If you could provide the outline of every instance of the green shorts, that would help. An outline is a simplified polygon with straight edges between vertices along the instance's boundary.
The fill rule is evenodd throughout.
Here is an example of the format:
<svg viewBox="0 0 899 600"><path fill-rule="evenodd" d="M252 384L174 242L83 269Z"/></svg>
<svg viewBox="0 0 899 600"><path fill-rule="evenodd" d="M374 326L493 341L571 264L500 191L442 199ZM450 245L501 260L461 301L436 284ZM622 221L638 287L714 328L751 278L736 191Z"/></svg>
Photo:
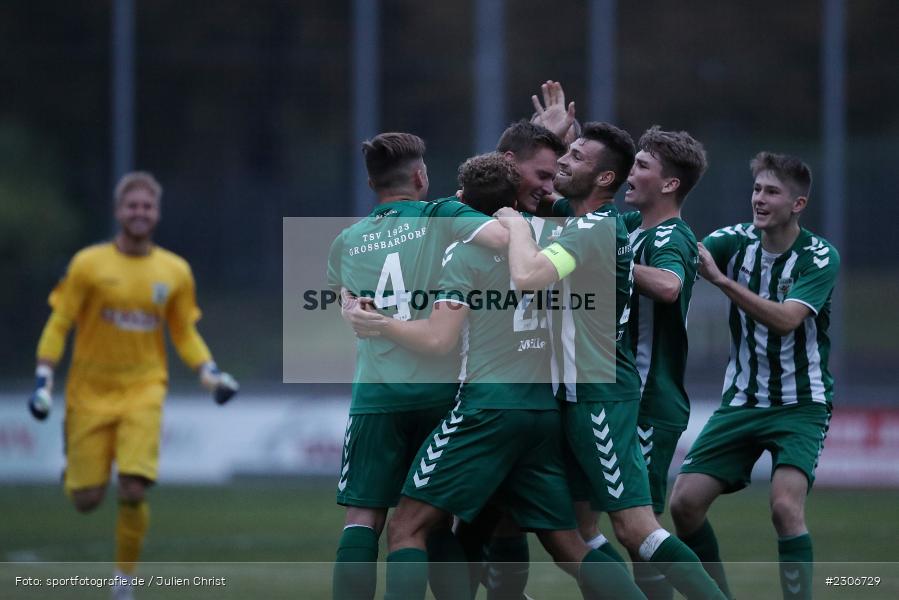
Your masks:
<svg viewBox="0 0 899 600"><path fill-rule="evenodd" d="M424 439L453 406L451 402L444 406L419 410L392 413L358 414L350 416L345 434L340 475L337 486L337 503L346 506L374 508L385 508L396 506L405 479L413 459Z"/></svg>
<svg viewBox="0 0 899 600"><path fill-rule="evenodd" d="M642 454L645 460L648 472L649 486L652 501L653 511L657 514L663 513L665 508L669 470L682 430L669 429L649 421L641 419L637 427L637 432Z"/></svg>
<svg viewBox="0 0 899 600"><path fill-rule="evenodd" d="M681 468L681 473L703 473L716 478L724 484L726 493L737 491L749 485L752 468L765 449L772 454L772 473L777 467L787 465L797 468L806 475L810 489L829 425L831 408L823 404L809 404L755 408L723 406L717 409L705 426L688 453Z"/></svg>
<svg viewBox="0 0 899 600"><path fill-rule="evenodd" d="M494 502L506 510L523 530L560 530L575 529L576 523L561 456L562 441L560 417L558 410L480 409L460 405L450 412L421 447L403 488L403 495L431 505L456 515L470 523L488 502Z"/></svg>
<svg viewBox="0 0 899 600"><path fill-rule="evenodd" d="M639 408L639 400L618 402L590 402L566 403L563 407L563 425L570 449L567 467L570 487L575 500L589 500L594 511L614 512L629 508L651 505L647 469L638 441L636 425Z"/></svg>

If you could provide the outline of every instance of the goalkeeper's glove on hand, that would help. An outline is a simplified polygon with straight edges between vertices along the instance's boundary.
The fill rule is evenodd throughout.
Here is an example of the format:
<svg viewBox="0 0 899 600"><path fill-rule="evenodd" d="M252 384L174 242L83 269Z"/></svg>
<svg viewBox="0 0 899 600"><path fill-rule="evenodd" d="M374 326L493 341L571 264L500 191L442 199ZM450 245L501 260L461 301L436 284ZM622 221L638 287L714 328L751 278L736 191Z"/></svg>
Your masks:
<svg viewBox="0 0 899 600"><path fill-rule="evenodd" d="M200 369L200 380L202 385L213 392L213 396L216 403L221 405L229 401L239 391L239 384L230 374L220 371L214 361L210 361L203 364Z"/></svg>
<svg viewBox="0 0 899 600"><path fill-rule="evenodd" d="M35 389L28 399L28 408L33 417L38 420L42 421L46 419L52 406L53 369L47 365L38 365L36 372L36 380Z"/></svg>

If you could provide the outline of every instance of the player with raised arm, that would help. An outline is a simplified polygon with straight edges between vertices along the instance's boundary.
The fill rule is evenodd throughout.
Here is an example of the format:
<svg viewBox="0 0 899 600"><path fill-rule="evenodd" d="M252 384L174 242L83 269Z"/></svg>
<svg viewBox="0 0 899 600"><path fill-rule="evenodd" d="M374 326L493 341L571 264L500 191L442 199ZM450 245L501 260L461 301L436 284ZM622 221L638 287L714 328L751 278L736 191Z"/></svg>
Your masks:
<svg viewBox="0 0 899 600"><path fill-rule="evenodd" d="M632 284L632 253L625 228L612 202L615 191L624 183L633 163L635 148L629 134L607 123L586 123L581 138L572 143L567 154L560 159L556 187L567 199L572 213L558 239L544 250L535 244L526 221L515 210L503 209L496 214L510 230L509 262L512 279L518 289L539 289L561 279L563 298L573 290L593 289L610 272L615 282L615 340L605 341L601 312L568 310L562 311L556 346L562 354L563 418L567 439L581 474L568 477L572 485L587 483L592 507L610 514L617 538L633 556L654 563L677 589L690 598L724 598L716 584L703 570L692 550L659 526L652 511L646 467L636 437L641 385L632 354L621 339L627 322ZM606 248L602 227L610 227L615 246ZM610 370L614 383L601 383L609 380Z"/></svg>
<svg viewBox="0 0 899 600"><path fill-rule="evenodd" d="M631 310L625 338L634 355L641 383L641 400L637 433L648 471L654 513L659 516L664 512L669 468L678 440L688 424L690 405L684 382L688 346L687 333L687 315L698 263L698 249L694 234L681 217L681 210L688 194L703 175L707 164L703 145L686 132L664 131L654 125L640 138L634 164L627 179L625 202L638 210L622 215L634 254L634 292L631 298ZM635 580L650 600L671 600L674 591L665 579L644 562L634 562Z"/></svg>
<svg viewBox="0 0 899 600"><path fill-rule="evenodd" d="M520 292L511 284L506 255L472 245L451 244L445 253L435 306L428 319L403 322L375 315L383 335L421 354L444 355L462 335L466 353L463 381L454 407L424 441L408 475L399 505L388 526L389 549L386 596L390 600L424 598L428 573L425 541L431 529L453 514L470 523L490 500L496 498L520 526L534 531L559 565L578 579L586 598L643 598L619 564L605 570L577 533L562 458L561 422L550 379L549 336L545 309L532 293ZM487 214L514 204L519 177L511 160L502 154L494 153L471 158L459 168L463 202ZM611 594L609 582L624 588L630 582L632 595ZM467 585L457 597L470 597Z"/></svg>
<svg viewBox="0 0 899 600"><path fill-rule="evenodd" d="M705 238L699 248L700 275L730 298L731 351L724 382L722 405L715 411L688 453L672 491L671 511L678 533L712 569L722 589L727 589L714 532L705 515L719 494L736 492L749 484L752 467L765 450L771 452L773 467L770 492L771 517L777 534L783 598L811 598L812 544L804 518L805 499L809 493L830 420L834 383L828 368L830 304L840 261L838 251L825 240L798 225L809 199L812 172L798 157L762 152L750 162L754 183L751 201L753 221L719 229Z"/></svg>
<svg viewBox="0 0 899 600"><path fill-rule="evenodd" d="M156 479L163 403L168 379L163 327L167 323L171 339L184 363L199 373L202 384L213 391L216 402L222 405L238 391L238 384L229 374L219 371L195 325L201 314L195 303L195 284L187 261L153 243L152 235L160 219L161 185L147 172L132 172L122 177L115 188L115 216L120 228L113 241L84 248L72 258L66 274L48 298L52 312L37 346L37 384L27 406L34 417L43 421L50 411L54 369L62 357L68 332L75 326L74 348L66 386L64 489L79 512L91 512L103 501L113 461L118 471L118 504L115 551L117 572L125 582L136 566L150 521L146 492ZM113 588L114 598L131 598L131 587L123 583Z"/></svg>
<svg viewBox="0 0 899 600"><path fill-rule="evenodd" d="M552 220L536 216L539 205L554 194L553 182L557 168L557 160L564 154L566 146L555 134L537 123L521 120L508 126L501 135L496 150L512 160L520 176L520 180L517 186L517 207L529 220L538 244L547 245L558 225ZM521 532L510 518L502 518L494 530L494 536L486 546L484 556L473 556L481 550L481 540L489 536L493 519L488 511L484 511L479 519L472 524L460 523L456 533L466 542L466 547L478 546L469 558L472 563L480 564L483 557L489 564L483 580L488 589L488 598L495 594L501 597L521 598L528 576L529 550L527 536Z"/></svg>
<svg viewBox="0 0 899 600"><path fill-rule="evenodd" d="M378 542L389 508L396 505L412 459L425 437L452 406L458 385L459 357L431 361L387 339L372 336L357 342L357 362L336 501L347 507L344 530L338 546L333 581L333 597L338 600L372 598L375 591ZM328 267L328 284L355 297L373 293L375 306L398 321L426 318L431 307L418 308L409 295L435 289L443 251L451 242L472 242L505 248L508 233L493 219L462 204L456 198L425 202L429 184L424 157L425 147L422 139L409 133L381 133L362 145L370 185L378 199L372 213L341 233L332 244ZM444 537L453 537L447 526Z"/></svg>

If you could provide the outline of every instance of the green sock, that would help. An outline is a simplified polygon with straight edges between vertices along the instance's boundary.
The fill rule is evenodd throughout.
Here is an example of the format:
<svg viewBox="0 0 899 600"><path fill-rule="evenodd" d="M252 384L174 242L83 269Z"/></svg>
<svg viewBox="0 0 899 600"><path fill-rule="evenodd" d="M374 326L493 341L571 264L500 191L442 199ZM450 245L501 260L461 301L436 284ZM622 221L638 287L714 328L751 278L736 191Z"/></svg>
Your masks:
<svg viewBox="0 0 899 600"><path fill-rule="evenodd" d="M431 532L427 537L428 571L428 577L431 589L436 600L469 600L471 596L468 566L465 553L459 541L448 527L442 527Z"/></svg>
<svg viewBox="0 0 899 600"><path fill-rule="evenodd" d="M428 571L428 557L425 551L414 548L403 548L390 553L387 557L386 590L383 600L423 600L427 591Z"/></svg>
<svg viewBox="0 0 899 600"><path fill-rule="evenodd" d="M723 593L729 598L733 597L729 587L721 559L717 539L709 521L705 520L698 530L687 536L679 537L698 557L706 570L716 582Z"/></svg>
<svg viewBox="0 0 899 600"><path fill-rule="evenodd" d="M812 591L813 549L810 535L808 533L789 538L778 539L778 548L780 564L780 581L784 599L812 599Z"/></svg>
<svg viewBox="0 0 899 600"><path fill-rule="evenodd" d="M487 548L487 556L488 564L485 584L488 600L497 600L503 598L518 599L522 597L527 583L529 572L529 549L526 533L513 537L492 538Z"/></svg>
<svg viewBox="0 0 899 600"><path fill-rule="evenodd" d="M470 597L475 597L479 586L486 570L485 553L488 542L501 516L501 512L493 504L488 504L470 524L461 520L456 528L455 536L459 539L467 560L469 569Z"/></svg>
<svg viewBox="0 0 899 600"><path fill-rule="evenodd" d="M695 553L675 536L669 535L658 546L650 557L646 557L641 548L641 558L647 559L665 576L669 583L689 600L727 600L726 596L722 593L716 583L703 568ZM660 532L665 530L656 530Z"/></svg>
<svg viewBox="0 0 899 600"><path fill-rule="evenodd" d="M634 580L637 585L649 600L673 600L674 590L663 574L657 569L648 563L637 561L633 563Z"/></svg>
<svg viewBox="0 0 899 600"><path fill-rule="evenodd" d="M375 594L377 577L378 535L373 529L363 526L348 526L344 530L339 542L333 573L332 596L334 600L371 600Z"/></svg>
<svg viewBox="0 0 899 600"><path fill-rule="evenodd" d="M623 557L603 534L600 534L591 540L587 541L587 545L605 554L613 560L622 564L626 564Z"/></svg>
<svg viewBox="0 0 899 600"><path fill-rule="evenodd" d="M645 596L640 591L632 580L628 571L624 566L598 550L592 549L582 560L578 573L578 584L585 600L645 600Z"/></svg>

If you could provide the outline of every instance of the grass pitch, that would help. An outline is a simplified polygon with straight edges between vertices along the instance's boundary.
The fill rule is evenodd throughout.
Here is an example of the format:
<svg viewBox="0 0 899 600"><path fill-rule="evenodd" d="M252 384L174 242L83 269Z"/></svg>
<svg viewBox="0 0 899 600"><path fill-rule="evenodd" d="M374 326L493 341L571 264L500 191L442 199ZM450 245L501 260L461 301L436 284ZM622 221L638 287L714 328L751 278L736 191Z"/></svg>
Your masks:
<svg viewBox="0 0 899 600"><path fill-rule="evenodd" d="M248 480L221 487L159 486L150 492L151 526L138 575L156 579L139 592L140 598L329 598L332 559L342 526L343 510L334 504L333 480ZM115 504L112 494L98 511L89 515L76 514L58 486L19 486L0 488L0 598L105 598L107 590L65 584L49 592L45 578L77 576L108 577L112 571ZM899 598L899 546L894 542L899 529L899 491L856 491L816 489L808 499L807 518L814 541L816 598ZM723 558L730 563L728 573L738 598L778 598L776 538L768 516L767 487L759 486L719 499L710 516L719 538ZM579 598L573 583L557 569L531 535L531 575L527 591L536 598ZM878 586L824 586L825 576L880 576ZM43 587L16 585L15 577L41 577ZM226 578L226 586L214 585L215 578ZM605 517L603 530L611 532ZM193 577L206 577L194 584Z"/></svg>

